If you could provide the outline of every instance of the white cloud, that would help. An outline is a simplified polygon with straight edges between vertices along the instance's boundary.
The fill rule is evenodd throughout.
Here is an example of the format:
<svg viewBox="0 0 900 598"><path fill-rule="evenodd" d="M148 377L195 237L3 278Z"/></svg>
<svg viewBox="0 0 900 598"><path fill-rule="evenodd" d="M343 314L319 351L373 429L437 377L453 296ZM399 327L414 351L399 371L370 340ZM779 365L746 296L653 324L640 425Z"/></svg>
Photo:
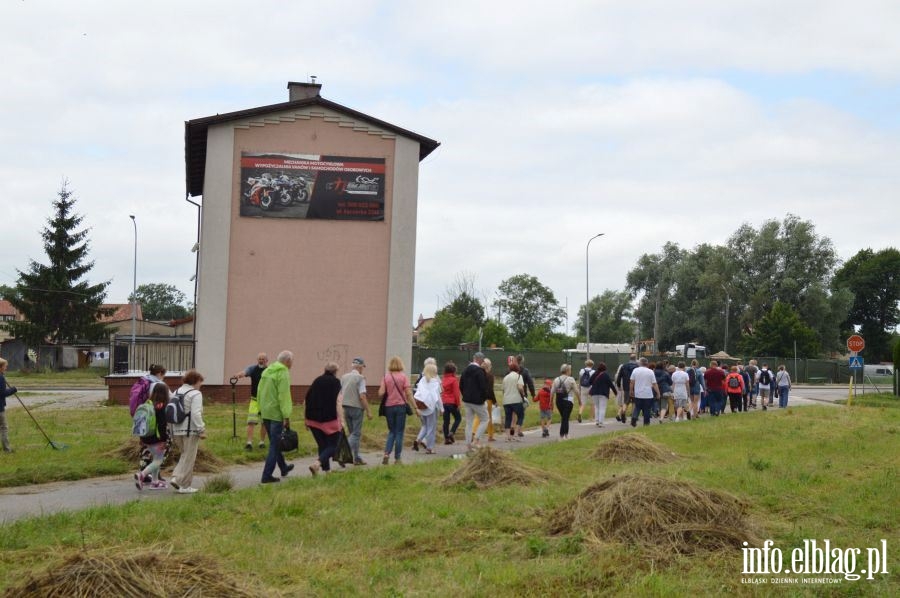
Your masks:
<svg viewBox="0 0 900 598"><path fill-rule="evenodd" d="M1 283L12 283L29 258L44 259L39 236L62 177L68 177L91 235L94 280L113 279L109 300L124 301L130 291L133 231L127 214L139 215L138 282L171 282L191 296L196 211L184 198L184 120L286 100L285 82L318 74L325 97L439 140L443 145L421 164L416 312L433 313L439 295L458 270L476 272L479 286L491 292L502 279L525 271L536 275L569 303L573 316L584 295L584 243L596 230L607 233L591 247L591 289L621 288L634 259L671 239L688 248L700 242L722 243L741 222L756 223L791 212L814 222L845 259L861 248L895 245L898 127L875 109L861 118L853 108L897 98L900 40L894 31L900 6L891 2L686 2L575 3L497 2L348 2L288 4L268 0L252 5L227 2L160 2L145 6L92 1L76 3L6 2L0 8L6 34L0 41L6 83L0 100L5 125L0 130L0 191L5 205ZM867 82L837 103L818 75L823 73ZM772 81L795 75L801 82L782 98Z"/></svg>

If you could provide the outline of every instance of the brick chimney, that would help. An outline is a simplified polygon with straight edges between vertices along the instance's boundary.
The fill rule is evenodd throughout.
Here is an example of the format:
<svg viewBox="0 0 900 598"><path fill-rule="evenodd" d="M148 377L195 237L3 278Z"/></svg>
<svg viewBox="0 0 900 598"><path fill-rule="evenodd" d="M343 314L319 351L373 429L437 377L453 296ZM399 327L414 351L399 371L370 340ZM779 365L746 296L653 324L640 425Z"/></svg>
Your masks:
<svg viewBox="0 0 900 598"><path fill-rule="evenodd" d="M287 87L289 91L289 101L296 101L318 97L322 85L315 82L315 78L313 78L313 82L308 83L300 82L288 82Z"/></svg>

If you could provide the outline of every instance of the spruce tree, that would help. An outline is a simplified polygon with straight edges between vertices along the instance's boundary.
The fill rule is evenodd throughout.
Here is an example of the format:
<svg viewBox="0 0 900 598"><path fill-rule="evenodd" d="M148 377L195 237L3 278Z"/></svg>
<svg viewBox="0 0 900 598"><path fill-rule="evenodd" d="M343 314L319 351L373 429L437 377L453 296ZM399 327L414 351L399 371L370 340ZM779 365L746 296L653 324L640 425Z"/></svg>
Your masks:
<svg viewBox="0 0 900 598"><path fill-rule="evenodd" d="M41 233L49 266L30 259L28 271L17 270L19 277L13 294L7 298L24 316L24 321L7 322L8 331L31 347L45 343L64 344L105 340L109 335L109 328L98 321L100 316L108 314L108 310L101 309L110 280L93 285L82 279L94 266L93 261L88 261L88 229L76 230L84 218L74 212L75 200L65 180L52 204L54 213Z"/></svg>

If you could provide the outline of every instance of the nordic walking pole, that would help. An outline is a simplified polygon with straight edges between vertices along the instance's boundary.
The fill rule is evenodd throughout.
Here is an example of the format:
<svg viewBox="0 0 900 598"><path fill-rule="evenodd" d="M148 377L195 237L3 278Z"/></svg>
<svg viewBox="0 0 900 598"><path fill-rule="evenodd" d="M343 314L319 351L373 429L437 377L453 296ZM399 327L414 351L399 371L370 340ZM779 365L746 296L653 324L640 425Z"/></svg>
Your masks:
<svg viewBox="0 0 900 598"><path fill-rule="evenodd" d="M18 395L19 394L15 393L16 398L25 410L28 415L32 419L36 426L52 448L56 450L61 450L67 447L66 445L61 443L56 443L52 441L43 429L27 407Z"/></svg>
<svg viewBox="0 0 900 598"><path fill-rule="evenodd" d="M238 377L231 377L230 380L232 396L232 404L233 426L233 435L232 440L237 439L236 428L236 407L235 388L238 381Z"/></svg>

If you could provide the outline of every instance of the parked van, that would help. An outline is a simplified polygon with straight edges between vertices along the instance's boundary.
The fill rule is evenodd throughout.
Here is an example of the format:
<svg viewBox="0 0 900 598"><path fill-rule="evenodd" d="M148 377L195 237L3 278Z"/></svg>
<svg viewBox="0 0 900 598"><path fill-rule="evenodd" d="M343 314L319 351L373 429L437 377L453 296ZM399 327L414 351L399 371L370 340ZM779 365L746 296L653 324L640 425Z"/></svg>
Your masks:
<svg viewBox="0 0 900 598"><path fill-rule="evenodd" d="M893 376L893 367L889 364L864 364L864 374L867 376Z"/></svg>
<svg viewBox="0 0 900 598"><path fill-rule="evenodd" d="M685 359L704 358L707 356L706 347L704 346L693 343L689 343L676 346L676 352Z"/></svg>

